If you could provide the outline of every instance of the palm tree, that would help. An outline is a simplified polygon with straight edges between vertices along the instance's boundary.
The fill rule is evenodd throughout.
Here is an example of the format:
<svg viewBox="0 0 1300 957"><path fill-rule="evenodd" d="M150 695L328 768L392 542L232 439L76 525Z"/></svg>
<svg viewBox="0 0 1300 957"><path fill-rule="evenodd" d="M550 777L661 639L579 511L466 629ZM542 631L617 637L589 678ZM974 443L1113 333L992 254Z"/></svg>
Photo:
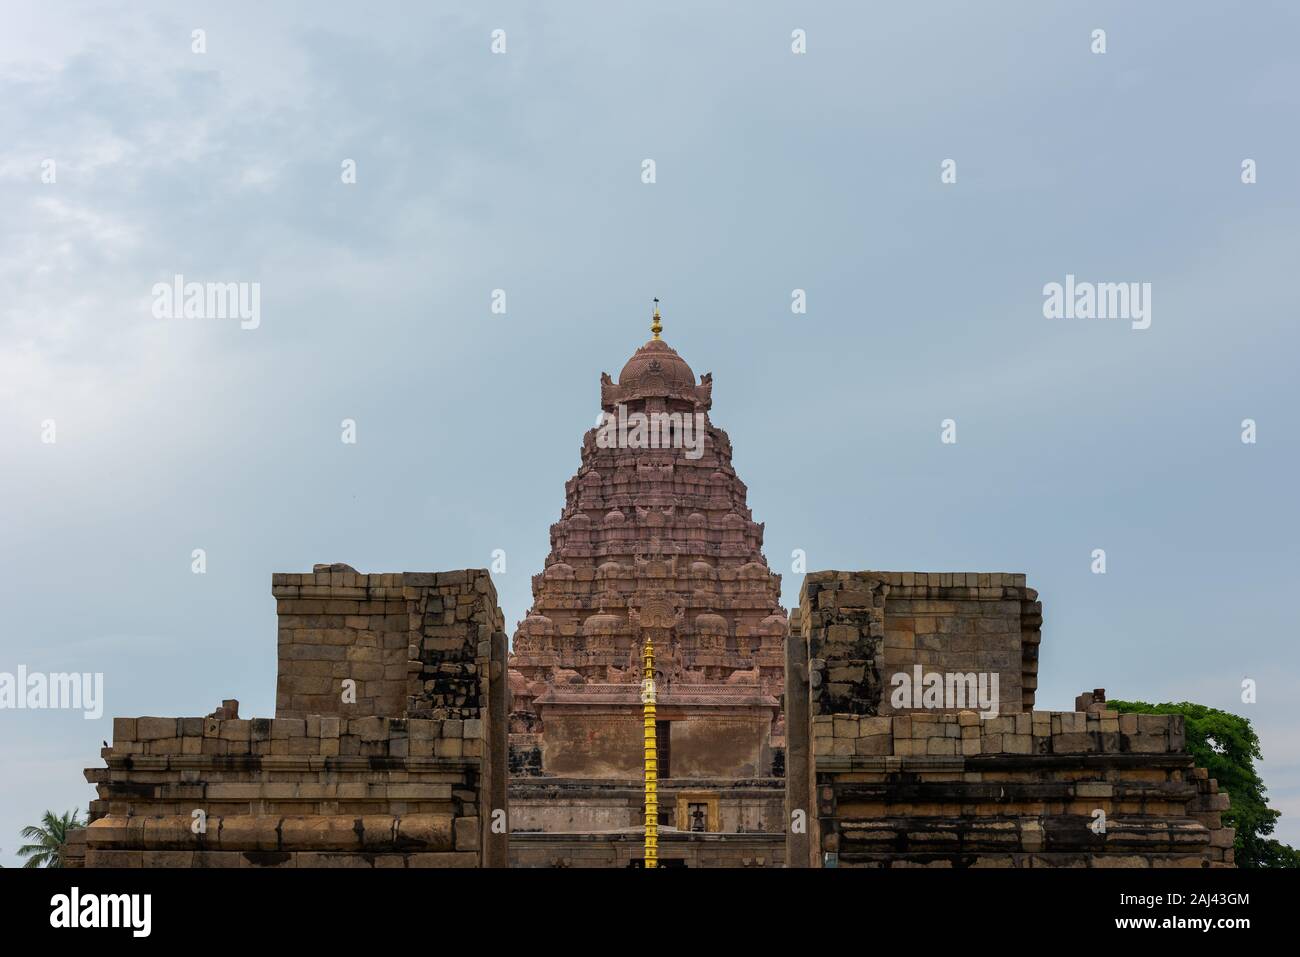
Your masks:
<svg viewBox="0 0 1300 957"><path fill-rule="evenodd" d="M78 809L57 816L48 809L44 815L40 826L28 826L21 831L21 837L34 842L21 846L16 852L18 856L27 858L24 867L33 868L45 867L50 868L60 867L59 852L60 846L66 841L67 831L81 826Z"/></svg>

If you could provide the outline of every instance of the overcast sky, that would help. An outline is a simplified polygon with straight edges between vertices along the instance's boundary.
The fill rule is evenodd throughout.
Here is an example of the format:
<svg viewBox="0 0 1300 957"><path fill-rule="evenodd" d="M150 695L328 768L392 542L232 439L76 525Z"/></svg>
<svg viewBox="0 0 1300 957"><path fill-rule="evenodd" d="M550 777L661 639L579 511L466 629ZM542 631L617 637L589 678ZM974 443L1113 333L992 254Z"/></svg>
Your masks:
<svg viewBox="0 0 1300 957"><path fill-rule="evenodd" d="M427 4L5 2L0 56L0 670L103 672L105 718L64 711L0 711L0 862L12 867L20 827L94 797L83 777L118 715L201 715L234 696L246 717L274 714L276 628L270 574L340 560L367 572L483 567L503 548L508 570L495 578L510 629L523 615L600 389L646 338L651 296L662 298L666 340L715 382L713 420L728 432L787 605L798 603L791 551L805 549L810 569L1024 571L1045 602L1039 707L1069 709L1078 691L1104 686L1112 697L1194 701L1248 715L1261 734L1271 804L1285 811L1277 836L1300 844L1300 673L1296 634L1300 184L1300 66L1295 5L1001 3L467 4L437 12ZM152 287L179 274L192 281L259 283L260 321L154 318ZM1044 318L1043 286L1078 281L1151 283L1151 321ZM1241 702L1242 679L1258 681L1258 703ZM792 290L807 290L807 314L791 312ZM341 442L341 420L356 420L357 443ZM493 289L506 290L506 314L490 312ZM806 30L807 54L791 52L793 30ZM955 421L957 443L941 443L942 420ZM190 571L197 548L207 551L207 574ZM1245 418L1257 422L1257 443L1241 442ZM1243 160L1255 160L1258 182L1242 183ZM506 53L491 52L492 30L505 30ZM1106 550L1106 574L1093 574L1093 550Z"/></svg>

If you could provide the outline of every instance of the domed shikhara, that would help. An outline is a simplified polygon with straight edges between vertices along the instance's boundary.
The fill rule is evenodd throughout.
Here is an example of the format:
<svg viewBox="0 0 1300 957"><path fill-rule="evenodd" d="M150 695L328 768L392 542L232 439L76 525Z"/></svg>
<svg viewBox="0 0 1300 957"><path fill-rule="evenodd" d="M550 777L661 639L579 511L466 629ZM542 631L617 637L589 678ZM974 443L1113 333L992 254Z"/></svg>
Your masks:
<svg viewBox="0 0 1300 957"><path fill-rule="evenodd" d="M689 685L695 695L712 686L726 686L731 697L748 689L772 705L783 692L785 611L780 605L780 577L771 571L762 555L763 525L754 521L746 502L747 490L733 468L730 438L710 421L712 376L698 379L687 361L656 334L654 338L637 349L614 380L601 374L601 408L617 417L638 413L674 416L672 433L684 442L647 447L634 441L609 443L596 427L584 437L578 471L565 485L565 502L559 519L551 528L551 550L533 584L533 608L514 636L511 665L531 682L559 688L554 675L564 672L566 689L579 682L610 687L638 681L641 611L649 605L672 608L679 622L662 646L655 640L667 693Z"/></svg>
<svg viewBox="0 0 1300 957"><path fill-rule="evenodd" d="M624 366L618 377L618 385L625 389L639 389L648 393L652 391L683 390L693 387L696 383L693 371L677 352L660 339L652 339L635 352Z"/></svg>
<svg viewBox="0 0 1300 957"><path fill-rule="evenodd" d="M601 376L602 409L613 412L619 404L627 405L634 411L650 411L652 405L658 406L657 399L664 403L663 408L687 406L693 410L706 411L711 407L712 376L708 373L697 383L695 375L688 363L663 340L656 338L648 341L627 360L615 383L606 373Z"/></svg>

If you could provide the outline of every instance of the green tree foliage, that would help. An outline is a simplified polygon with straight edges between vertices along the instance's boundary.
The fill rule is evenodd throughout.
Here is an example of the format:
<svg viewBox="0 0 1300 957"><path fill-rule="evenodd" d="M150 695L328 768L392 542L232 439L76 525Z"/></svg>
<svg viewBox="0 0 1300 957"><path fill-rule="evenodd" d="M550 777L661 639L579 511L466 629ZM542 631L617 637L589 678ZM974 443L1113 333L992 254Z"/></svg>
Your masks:
<svg viewBox="0 0 1300 957"><path fill-rule="evenodd" d="M1107 701L1106 706L1117 711L1144 714L1179 714L1185 717L1187 747L1197 766L1205 768L1218 783L1219 790L1230 795L1230 809L1223 814L1224 823L1236 829L1234 850L1236 866L1247 868L1300 867L1300 851L1269 837L1281 813L1267 807L1265 787L1254 766L1254 759L1262 759L1258 738L1248 719L1220 710L1188 702L1153 704L1135 701Z"/></svg>
<svg viewBox="0 0 1300 957"><path fill-rule="evenodd" d="M60 866L59 849L66 840L68 831L81 826L79 811L74 810L57 817L52 811L46 811L40 825L28 826L21 831L21 837L34 843L23 844L17 851L18 856L27 858L24 867L33 868L52 868Z"/></svg>

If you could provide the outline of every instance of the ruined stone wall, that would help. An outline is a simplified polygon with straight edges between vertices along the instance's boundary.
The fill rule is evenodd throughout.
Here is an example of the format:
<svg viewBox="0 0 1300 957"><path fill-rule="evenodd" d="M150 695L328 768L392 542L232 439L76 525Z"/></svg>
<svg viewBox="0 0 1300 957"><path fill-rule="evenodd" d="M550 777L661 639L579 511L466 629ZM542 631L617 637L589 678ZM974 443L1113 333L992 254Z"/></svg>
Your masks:
<svg viewBox="0 0 1300 957"><path fill-rule="evenodd" d="M807 576L787 644L787 816L805 823L787 834L788 866L1231 866L1233 833L1220 822L1229 801L1187 752L1182 717L1121 715L1113 711L1051 712L1014 709L983 718L972 710L937 709L887 715L888 673L908 655L924 652L927 670L958 672L984 662L1021 674L1019 705L1032 705L1042 607L1021 576L821 572Z"/></svg>
<svg viewBox="0 0 1300 957"><path fill-rule="evenodd" d="M1193 867L1231 865L1233 832L1219 820L1229 801L1186 751L1182 716L1038 711L983 720L973 713L868 717L823 715L812 718L820 847L838 866Z"/></svg>
<svg viewBox="0 0 1300 957"><path fill-rule="evenodd" d="M503 866L507 865L507 645L494 589L486 570L363 575L342 564L272 578L280 616L277 718L239 719L224 708L208 718L115 718L113 744L101 752L105 765L85 772L99 793L90 808L90 825L76 836L71 866Z"/></svg>
<svg viewBox="0 0 1300 957"><path fill-rule="evenodd" d="M880 710L882 714L916 709L895 709L890 702L890 675L911 670L918 664L926 671L997 674L999 678L999 705L1002 715L1032 709L1037 685L1038 652L1043 612L1035 590L1027 587L1024 575L996 573L878 573L887 591L884 609L884 693Z"/></svg>
<svg viewBox="0 0 1300 957"><path fill-rule="evenodd" d="M485 732L483 720L311 717L303 719L115 718L112 746L104 751L105 767L87 770L87 779L99 790L85 834L85 867L394 866L478 866L481 861Z"/></svg>
<svg viewBox="0 0 1300 957"><path fill-rule="evenodd" d="M543 775L543 753L544 741L541 733L518 734L512 732L509 736L508 753L509 775L527 777Z"/></svg>
<svg viewBox="0 0 1300 957"><path fill-rule="evenodd" d="M505 627L491 579L485 569L432 573L360 574L345 565L331 565L307 574L274 574L273 593L277 599L279 662L276 717L300 717L310 714L455 717L476 717L484 704L479 672L487 659L480 645Z"/></svg>
<svg viewBox="0 0 1300 957"><path fill-rule="evenodd" d="M806 636L815 636L817 647L810 648L815 694L824 712L886 714L917 709L892 706L893 675L936 672L998 676L998 711L1005 715L1033 709L1043 609L1034 590L1026 587L1024 574L863 572L815 572L805 578L800 624Z"/></svg>
<svg viewBox="0 0 1300 957"><path fill-rule="evenodd" d="M831 572L807 574L802 588L799 615L803 636L807 645L810 697L815 713L876 714L880 706L884 666L884 604L889 589L876 576Z"/></svg>
<svg viewBox="0 0 1300 957"><path fill-rule="evenodd" d="M308 574L275 574L272 591L277 600L278 628L278 668L276 716L286 718L317 714L345 714L399 716L404 712L407 693L407 646L411 628L401 575L360 575L350 571L320 571ZM343 704L344 680L355 682L355 702Z"/></svg>

